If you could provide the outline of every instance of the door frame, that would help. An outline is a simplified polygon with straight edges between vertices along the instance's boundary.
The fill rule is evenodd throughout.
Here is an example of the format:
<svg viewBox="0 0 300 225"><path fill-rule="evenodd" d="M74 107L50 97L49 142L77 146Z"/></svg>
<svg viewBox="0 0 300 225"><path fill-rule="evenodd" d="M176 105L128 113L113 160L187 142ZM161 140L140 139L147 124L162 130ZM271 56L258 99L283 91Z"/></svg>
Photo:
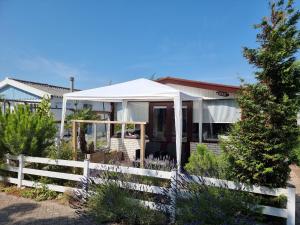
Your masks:
<svg viewBox="0 0 300 225"><path fill-rule="evenodd" d="M172 120L172 116L174 119L174 110L172 113L172 109L174 106L174 102L168 101L163 101L159 102L149 102L149 122L147 128L147 133L150 141L163 143L165 144L172 143L176 142L172 140L172 131L173 127ZM156 106L166 106L167 111L166 114L166 126L165 133L166 141L158 140L154 140L153 137L153 108ZM190 143L192 140L193 117L193 102L191 101L183 101L181 105L187 107L187 137L186 142L183 142L182 145L183 162L184 164L187 160L190 154Z"/></svg>

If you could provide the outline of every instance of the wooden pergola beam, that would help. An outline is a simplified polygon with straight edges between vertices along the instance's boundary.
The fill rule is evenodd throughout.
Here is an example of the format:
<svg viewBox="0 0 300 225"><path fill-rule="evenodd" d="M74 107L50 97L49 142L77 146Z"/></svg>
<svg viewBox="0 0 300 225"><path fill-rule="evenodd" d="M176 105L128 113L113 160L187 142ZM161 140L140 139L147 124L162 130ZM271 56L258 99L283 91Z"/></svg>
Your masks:
<svg viewBox="0 0 300 225"><path fill-rule="evenodd" d="M110 135L110 125L113 124L129 124L140 125L141 132L140 135L140 164L141 168L144 168L145 158L145 126L148 122L142 122L122 121L112 121L108 120L104 121L96 120L72 120L72 139L73 159L77 161L77 136L78 124L83 123L89 124L93 124L95 128L96 123L97 124L108 124L108 129L109 129L107 137L111 138Z"/></svg>
<svg viewBox="0 0 300 225"><path fill-rule="evenodd" d="M129 124L140 125L144 124L144 125L148 123L146 122L126 121L116 121L102 120L104 121L98 120L72 120L72 122L80 123L84 123L95 124L93 123L100 124Z"/></svg>

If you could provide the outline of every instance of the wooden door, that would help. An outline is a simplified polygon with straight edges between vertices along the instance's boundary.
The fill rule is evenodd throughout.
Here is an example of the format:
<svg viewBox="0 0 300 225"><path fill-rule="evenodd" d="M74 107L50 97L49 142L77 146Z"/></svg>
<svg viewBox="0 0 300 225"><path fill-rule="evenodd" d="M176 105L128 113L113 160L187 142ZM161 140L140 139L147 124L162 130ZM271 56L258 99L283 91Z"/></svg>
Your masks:
<svg viewBox="0 0 300 225"><path fill-rule="evenodd" d="M158 147L162 155L168 155L172 158L176 159L176 146L175 142L176 138L175 131L174 108L173 102L151 102L149 106L149 124L147 132L151 143L152 142L159 143ZM192 136L192 102L183 102L182 107L183 122L182 141L182 162L185 163L190 155L190 143Z"/></svg>

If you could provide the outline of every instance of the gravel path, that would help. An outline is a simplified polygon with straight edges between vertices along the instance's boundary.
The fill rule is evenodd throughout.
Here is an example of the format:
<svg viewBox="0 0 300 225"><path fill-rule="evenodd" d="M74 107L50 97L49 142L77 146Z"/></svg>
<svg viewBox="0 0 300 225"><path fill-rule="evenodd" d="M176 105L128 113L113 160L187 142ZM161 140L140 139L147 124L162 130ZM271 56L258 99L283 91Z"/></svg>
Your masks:
<svg viewBox="0 0 300 225"><path fill-rule="evenodd" d="M85 218L80 217L76 214L74 209L72 209L68 206L62 205L52 201L36 202L32 200L8 195L4 193L0 193L0 225L54 225L93 225L93 224Z"/></svg>

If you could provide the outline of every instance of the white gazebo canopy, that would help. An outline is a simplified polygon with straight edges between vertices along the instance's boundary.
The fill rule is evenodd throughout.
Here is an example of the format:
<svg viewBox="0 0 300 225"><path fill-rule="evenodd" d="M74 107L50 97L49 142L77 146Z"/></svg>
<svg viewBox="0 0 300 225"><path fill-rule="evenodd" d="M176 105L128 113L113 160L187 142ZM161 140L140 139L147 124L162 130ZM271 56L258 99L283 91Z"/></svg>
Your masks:
<svg viewBox="0 0 300 225"><path fill-rule="evenodd" d="M122 102L123 120L127 117L127 101L173 101L174 103L175 124L176 138L176 150L177 164L180 168L181 163L182 131L182 101L202 101L201 98L189 95L172 87L147 79L142 78L134 80L117 84L81 91L64 94L63 99L63 104L60 136L63 137L64 129L64 123L66 111L66 105L68 100L83 100L105 102ZM122 126L122 139L124 136L125 126Z"/></svg>

